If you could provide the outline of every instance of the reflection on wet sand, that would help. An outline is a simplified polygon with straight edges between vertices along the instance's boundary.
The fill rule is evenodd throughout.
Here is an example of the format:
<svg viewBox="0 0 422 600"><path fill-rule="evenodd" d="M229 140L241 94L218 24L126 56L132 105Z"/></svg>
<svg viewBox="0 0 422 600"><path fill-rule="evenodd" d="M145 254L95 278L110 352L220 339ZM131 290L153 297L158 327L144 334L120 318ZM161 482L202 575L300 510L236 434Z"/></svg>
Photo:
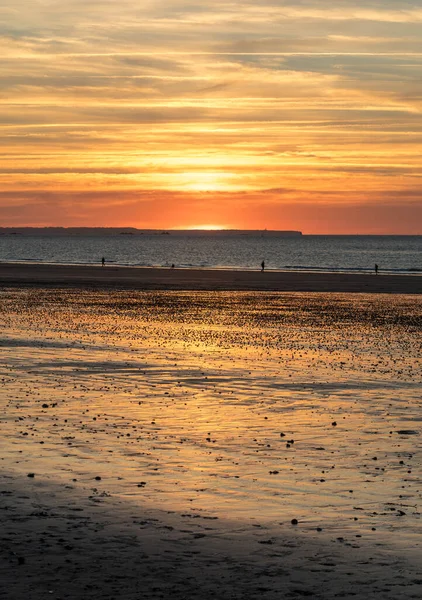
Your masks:
<svg viewBox="0 0 422 600"><path fill-rule="evenodd" d="M280 598L280 592L329 598L348 593L350 579L363 598L375 593L394 599L399 584L401 597L418 597L422 586L416 574L420 525L420 368L422 307L417 296L365 296L310 294L106 292L9 289L1 292L1 365L3 494L0 499L17 519L10 521L4 551L12 569L17 555L32 554L26 562L41 569L36 548L48 554L63 543L86 553L90 571L102 554L95 549L95 531L106 531L103 558L115 585L112 555L120 566L132 555L132 545L143 554L144 568L160 561L160 578L150 570L145 596L139 596L139 580L128 577L120 584L125 593L148 598L220 597L224 598ZM117 597L95 577L95 589L89 590L80 559L69 550L64 559L75 567L70 598L83 588L85 597ZM190 581L187 564L184 583L168 573L168 585L162 584L162 569L169 571L179 559L189 561L193 579L202 573L204 586ZM23 575L16 599L30 582ZM84 519L72 521L72 510L83 513ZM297 582L291 572L296 567L303 574ZM57 597L66 597L56 581ZM329 587L332 573L341 578ZM401 569L400 583L391 569ZM62 578L64 564L56 564Z"/></svg>

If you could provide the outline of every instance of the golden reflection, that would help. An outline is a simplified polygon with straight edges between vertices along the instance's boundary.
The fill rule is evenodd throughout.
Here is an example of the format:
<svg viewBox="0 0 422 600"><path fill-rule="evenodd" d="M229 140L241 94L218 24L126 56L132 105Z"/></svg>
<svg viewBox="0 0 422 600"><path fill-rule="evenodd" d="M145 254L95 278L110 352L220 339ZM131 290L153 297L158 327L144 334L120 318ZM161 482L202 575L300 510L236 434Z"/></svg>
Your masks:
<svg viewBox="0 0 422 600"><path fill-rule="evenodd" d="M411 419L419 419L419 329L409 326L409 314L415 324L421 315L421 305L414 298L307 294L202 293L68 292L6 291L3 297L3 360L8 366L2 385L8 401L8 414L4 423L4 462L24 471L30 456L31 469L66 482L70 471L82 484L99 475L107 492L170 510L198 509L209 514L265 519L287 519L293 509L305 523L317 523L323 518L347 529L354 516L349 489L353 489L360 506L368 507L367 518L384 523L383 505L401 494L404 476L408 501L417 496L416 483L397 467L396 451L406 456L414 451L412 434L398 438L397 430L412 431ZM389 479L380 486L367 486L366 481L378 483L384 475L370 457L383 456L382 466L389 469ZM392 381L399 403L391 398ZM402 422L404 402L407 420ZM418 522L408 513L414 528ZM389 527L400 526L397 518ZM136 483L147 482L141 490Z"/></svg>

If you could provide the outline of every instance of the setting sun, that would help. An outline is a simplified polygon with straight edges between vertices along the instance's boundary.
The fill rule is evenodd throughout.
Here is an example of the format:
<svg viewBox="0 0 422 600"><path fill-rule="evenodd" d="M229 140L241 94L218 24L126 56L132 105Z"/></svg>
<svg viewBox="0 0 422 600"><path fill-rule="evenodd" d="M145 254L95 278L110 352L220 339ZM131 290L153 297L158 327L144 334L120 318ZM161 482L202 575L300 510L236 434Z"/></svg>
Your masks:
<svg viewBox="0 0 422 600"><path fill-rule="evenodd" d="M186 227L182 227L177 229L185 230L189 230L193 231L197 230L206 231L222 231L227 229L227 227L219 225L213 224L202 224L200 225L190 225Z"/></svg>

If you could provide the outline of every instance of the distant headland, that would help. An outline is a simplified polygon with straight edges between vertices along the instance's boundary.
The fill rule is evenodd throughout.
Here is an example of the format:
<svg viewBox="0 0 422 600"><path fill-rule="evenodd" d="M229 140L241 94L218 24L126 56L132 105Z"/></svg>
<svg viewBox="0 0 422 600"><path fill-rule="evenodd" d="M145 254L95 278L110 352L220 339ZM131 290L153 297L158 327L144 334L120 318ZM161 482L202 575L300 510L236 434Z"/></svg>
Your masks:
<svg viewBox="0 0 422 600"><path fill-rule="evenodd" d="M140 229L129 227L0 227L0 235L15 235L36 236L40 235L57 236L66 236L70 235L81 236L101 236L132 235L162 235L183 236L187 235L192 236L246 236L283 237L298 237L302 235L302 231L282 230L278 231L274 230L240 230L234 229L208 230L204 229L172 230Z"/></svg>

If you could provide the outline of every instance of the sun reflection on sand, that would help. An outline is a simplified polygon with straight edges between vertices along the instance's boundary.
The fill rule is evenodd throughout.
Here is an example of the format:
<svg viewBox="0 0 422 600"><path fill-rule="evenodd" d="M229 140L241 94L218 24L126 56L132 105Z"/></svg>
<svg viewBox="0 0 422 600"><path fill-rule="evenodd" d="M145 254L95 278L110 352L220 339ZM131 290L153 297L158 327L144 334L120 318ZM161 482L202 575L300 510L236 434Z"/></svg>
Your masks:
<svg viewBox="0 0 422 600"><path fill-rule="evenodd" d="M262 583L262 572L274 568L274 579L266 579L266 598L276 600L297 585L294 573L300 573L301 585L315 597L338 598L351 582L360 597L374 595L395 600L396 585L407 588L410 597L418 597L421 525L419 511L421 471L420 448L420 329L422 309L417 296L322 294L202 293L46 290L3 290L0 316L2 325L2 357L0 378L3 476L0 498L0 523L5 534L10 582L19 568L19 589L28 589L36 600L45 598L44 580L52 589L51 564L58 565L55 585L77 590L72 597L117 597L141 581L142 597L155 598L154 591L176 571L171 598L210 598L209 593L190 594L189 580L216 591L212 597L262 598L262 592L248 593ZM96 596L86 596L87 584Z"/></svg>
<svg viewBox="0 0 422 600"><path fill-rule="evenodd" d="M20 458L20 469L37 469L61 478L70 470L82 483L91 479L93 464L113 495L137 497L136 480L149 480L141 499L163 508L185 510L188 505L193 509L237 517L287 519L293 508L309 524L325 519L340 520L345 528L357 502L378 510L392 498L400 497L403 483L401 470L391 470L388 483L372 461L374 454L386 457L388 466L413 447L390 432L399 429L403 403L407 405L405 430L417 406L417 359L410 329L406 333L395 320L394 303L406 302L397 298L380 301L376 310L363 295L353 306L346 296L337 296L336 313L326 313L324 296L280 295L262 299L259 294L106 294L67 294L63 296L47 293L41 301L28 294L4 303L7 335L6 362L11 370L8 375L10 429L6 437L13 441L14 421L23 410L32 416L20 426L32 433L24 439L24 454ZM388 310L392 313L387 351L382 326ZM400 404L391 404L391 385L396 386L395 397L400 395ZM410 532L415 525L412 519L399 524ZM6 452L9 461L14 455L13 443ZM368 511L363 522L369 525L372 519ZM41 438L46 444L34 446ZM379 327L373 319L379 314ZM411 495L412 483L406 484Z"/></svg>

